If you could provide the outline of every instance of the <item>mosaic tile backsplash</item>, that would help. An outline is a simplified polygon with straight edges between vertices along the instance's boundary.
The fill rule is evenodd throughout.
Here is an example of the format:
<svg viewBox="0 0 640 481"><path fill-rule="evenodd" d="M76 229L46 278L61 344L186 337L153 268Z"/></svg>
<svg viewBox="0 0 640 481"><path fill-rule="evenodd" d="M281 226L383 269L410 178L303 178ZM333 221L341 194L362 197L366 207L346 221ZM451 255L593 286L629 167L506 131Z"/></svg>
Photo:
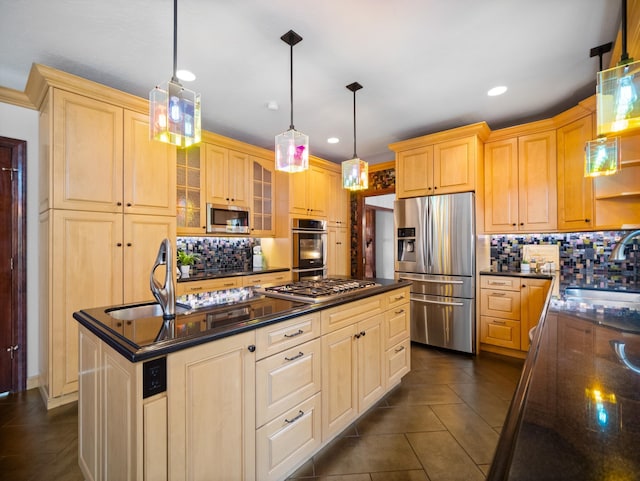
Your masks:
<svg viewBox="0 0 640 481"><path fill-rule="evenodd" d="M218 273L223 272L233 272L248 271L252 270L252 263L253 247L259 244L259 239L249 238L221 237L177 237L176 247L189 253L195 253L200 256L191 270L192 274L196 274L204 272Z"/></svg>
<svg viewBox="0 0 640 481"><path fill-rule="evenodd" d="M519 271L522 258L522 246L528 244L555 244L559 246L559 263L558 272L561 284L600 288L624 287L636 290L640 289L639 277L640 271L640 238L633 239L626 247L626 260L619 262L609 261L609 255L616 244L628 231L610 231L606 232L561 233L526 235L495 235L491 237L491 268L500 272Z"/></svg>

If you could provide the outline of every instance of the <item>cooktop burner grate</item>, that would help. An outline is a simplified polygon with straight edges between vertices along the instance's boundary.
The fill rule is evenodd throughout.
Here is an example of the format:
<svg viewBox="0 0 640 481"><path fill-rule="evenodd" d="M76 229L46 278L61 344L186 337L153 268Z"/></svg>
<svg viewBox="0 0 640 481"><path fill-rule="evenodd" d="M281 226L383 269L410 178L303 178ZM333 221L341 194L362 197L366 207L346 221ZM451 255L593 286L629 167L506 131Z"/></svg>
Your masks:
<svg viewBox="0 0 640 481"><path fill-rule="evenodd" d="M261 290L264 294L269 295L278 296L289 299L304 300L317 302L333 298L348 293L370 287L374 287L380 285L372 281L332 278L325 279L302 281L277 286L267 287Z"/></svg>

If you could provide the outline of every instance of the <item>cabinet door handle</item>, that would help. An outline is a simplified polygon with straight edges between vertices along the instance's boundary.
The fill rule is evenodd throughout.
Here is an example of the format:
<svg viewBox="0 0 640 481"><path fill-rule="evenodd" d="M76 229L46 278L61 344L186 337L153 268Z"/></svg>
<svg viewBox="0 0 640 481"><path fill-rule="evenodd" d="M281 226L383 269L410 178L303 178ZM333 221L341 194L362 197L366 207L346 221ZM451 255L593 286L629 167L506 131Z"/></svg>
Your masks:
<svg viewBox="0 0 640 481"><path fill-rule="evenodd" d="M128 246L126 247L131 247L132 245L131 241L130 243L129 241L126 245Z"/></svg>
<svg viewBox="0 0 640 481"><path fill-rule="evenodd" d="M304 354L303 352L299 352L298 354L290 358L288 357L283 358L287 361L292 361L299 358L304 356Z"/></svg>
<svg viewBox="0 0 640 481"><path fill-rule="evenodd" d="M295 417L290 420L285 418L284 422L285 421L287 423L293 423L304 415L304 412L301 410L299 410L299 413Z"/></svg>
<svg viewBox="0 0 640 481"><path fill-rule="evenodd" d="M256 348L256 346L254 345L250 345L249 344L248 349L251 352L255 352Z"/></svg>
<svg viewBox="0 0 640 481"><path fill-rule="evenodd" d="M396 352L394 353L398 353L404 350L405 348L406 347L402 346L394 351Z"/></svg>
<svg viewBox="0 0 640 481"><path fill-rule="evenodd" d="M298 330L298 331L292 334L284 334L284 337L289 338L295 337L304 333L305 332L301 329Z"/></svg>
<svg viewBox="0 0 640 481"><path fill-rule="evenodd" d="M585 219L586 224L587 223L590 223L591 221L591 219L587 219L589 218Z"/></svg>
<svg viewBox="0 0 640 481"><path fill-rule="evenodd" d="M122 206L122 202L117 202L116 205L118 206Z"/></svg>
<svg viewBox="0 0 640 481"><path fill-rule="evenodd" d="M398 315L404 313L404 309L401 309L394 312L394 313Z"/></svg>
<svg viewBox="0 0 640 481"><path fill-rule="evenodd" d="M117 245L117 247L122 247L122 243L119 242L115 245Z"/></svg>
<svg viewBox="0 0 640 481"><path fill-rule="evenodd" d="M129 202L125 205L128 207L131 207L132 205L133 204Z"/></svg>

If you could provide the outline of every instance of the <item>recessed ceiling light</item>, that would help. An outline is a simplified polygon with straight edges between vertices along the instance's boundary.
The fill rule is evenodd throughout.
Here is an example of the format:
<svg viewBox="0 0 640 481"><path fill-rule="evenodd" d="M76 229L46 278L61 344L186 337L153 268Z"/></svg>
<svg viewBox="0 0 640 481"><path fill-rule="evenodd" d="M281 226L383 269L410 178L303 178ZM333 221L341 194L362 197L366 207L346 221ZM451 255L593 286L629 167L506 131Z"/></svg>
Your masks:
<svg viewBox="0 0 640 481"><path fill-rule="evenodd" d="M327 139L327 141L328 143L333 144L339 143L339 138L335 137L331 137Z"/></svg>
<svg viewBox="0 0 640 481"><path fill-rule="evenodd" d="M279 106L277 102L278 101L272 100L268 102L267 103L266 105L268 110L275 111L279 110Z"/></svg>
<svg viewBox="0 0 640 481"><path fill-rule="evenodd" d="M178 78L179 79L187 82L194 81L196 78L195 74L190 71L186 70L177 70L176 74Z"/></svg>
<svg viewBox="0 0 640 481"><path fill-rule="evenodd" d="M503 94L507 91L507 87L505 86L497 86L495 87L490 89L487 93L488 96L498 96Z"/></svg>

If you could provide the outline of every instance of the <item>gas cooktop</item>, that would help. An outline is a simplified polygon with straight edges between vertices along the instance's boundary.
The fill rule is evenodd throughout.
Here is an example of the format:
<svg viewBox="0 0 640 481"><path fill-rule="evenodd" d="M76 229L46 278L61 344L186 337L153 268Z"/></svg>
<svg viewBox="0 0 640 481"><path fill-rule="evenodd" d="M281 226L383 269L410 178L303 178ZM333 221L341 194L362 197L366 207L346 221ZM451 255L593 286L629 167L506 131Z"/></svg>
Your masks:
<svg viewBox="0 0 640 481"><path fill-rule="evenodd" d="M313 303L322 302L365 289L380 286L380 284L372 281L351 279L331 278L316 280L300 281L292 283L256 289L258 292L268 296Z"/></svg>

